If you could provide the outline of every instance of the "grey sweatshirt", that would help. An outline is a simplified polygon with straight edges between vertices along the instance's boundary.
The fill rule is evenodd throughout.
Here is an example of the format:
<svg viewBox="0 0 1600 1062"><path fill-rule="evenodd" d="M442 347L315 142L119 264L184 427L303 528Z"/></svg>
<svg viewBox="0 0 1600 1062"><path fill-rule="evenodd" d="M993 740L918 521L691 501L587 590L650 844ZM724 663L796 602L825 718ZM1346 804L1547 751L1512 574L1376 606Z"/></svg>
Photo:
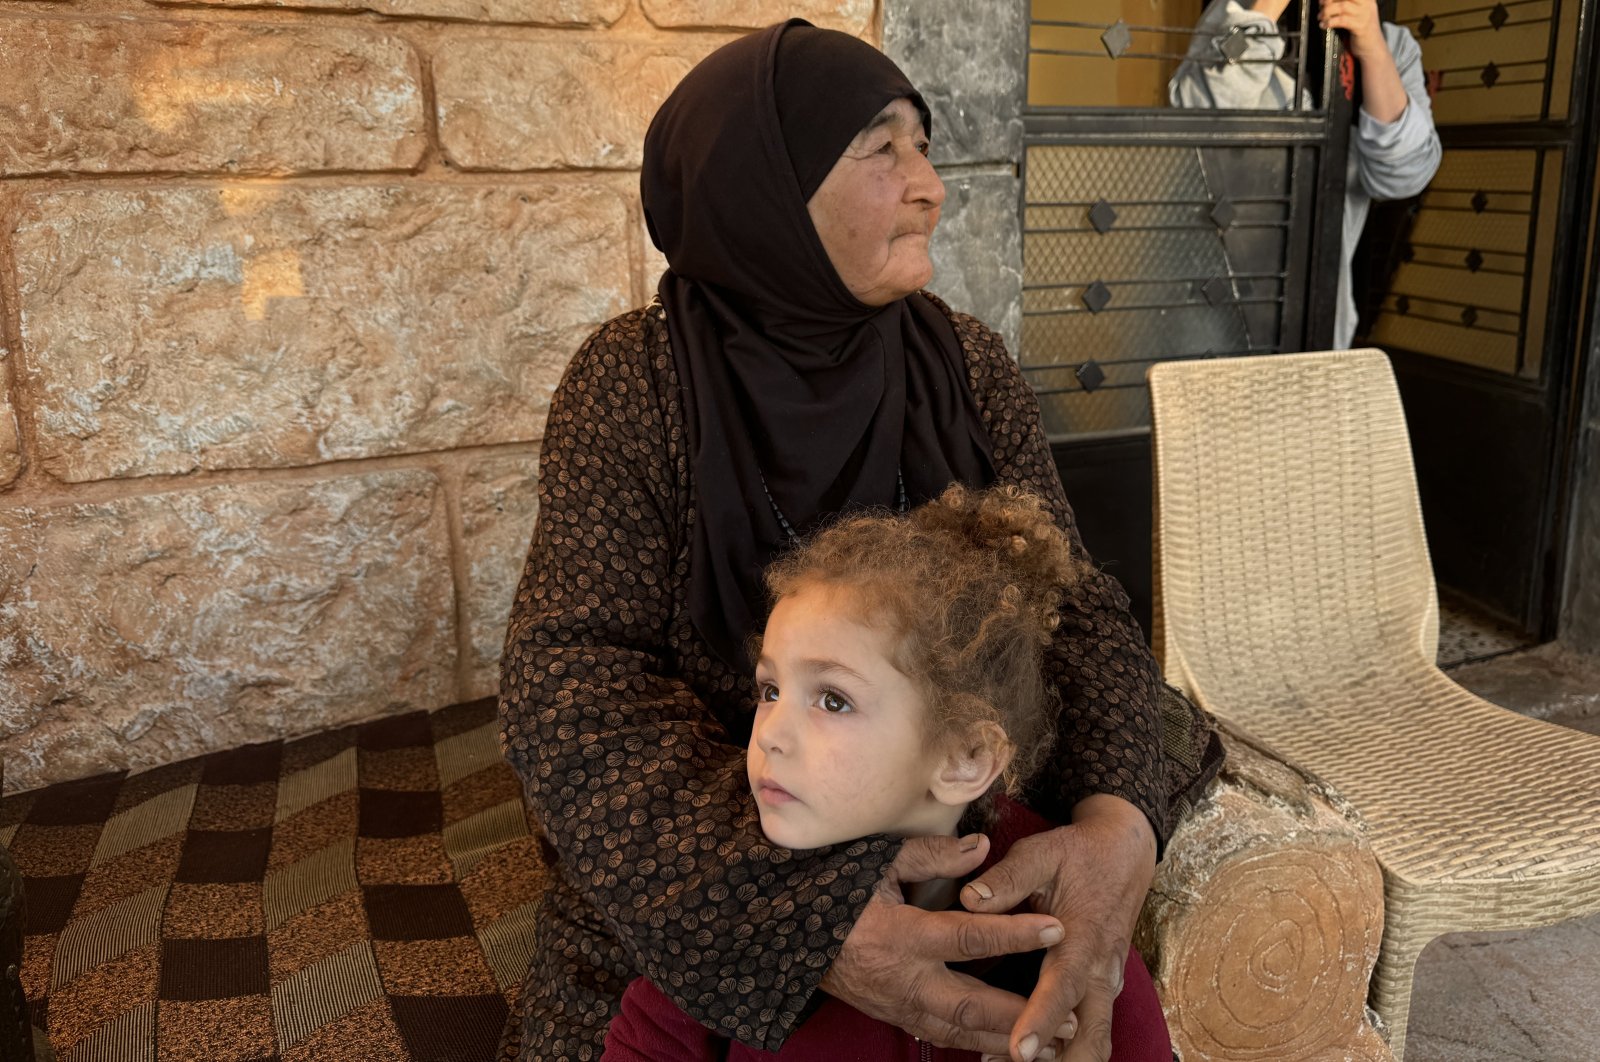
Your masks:
<svg viewBox="0 0 1600 1062"><path fill-rule="evenodd" d="M1351 260L1373 199L1396 199L1421 193L1438 169L1441 149L1426 90L1419 45L1407 29L1385 21L1381 26L1408 98L1407 107L1393 123L1380 123L1363 109L1352 132L1348 159L1334 347L1341 350L1350 344L1357 315L1351 288ZM1261 110L1294 110L1294 78L1276 62L1284 55L1285 43L1274 21L1231 0L1212 0L1198 22L1186 57L1169 83L1169 99L1174 107ZM1240 58L1266 61L1229 63L1219 46L1232 34L1242 34L1248 45ZM1310 109L1314 103L1302 89L1297 109Z"/></svg>

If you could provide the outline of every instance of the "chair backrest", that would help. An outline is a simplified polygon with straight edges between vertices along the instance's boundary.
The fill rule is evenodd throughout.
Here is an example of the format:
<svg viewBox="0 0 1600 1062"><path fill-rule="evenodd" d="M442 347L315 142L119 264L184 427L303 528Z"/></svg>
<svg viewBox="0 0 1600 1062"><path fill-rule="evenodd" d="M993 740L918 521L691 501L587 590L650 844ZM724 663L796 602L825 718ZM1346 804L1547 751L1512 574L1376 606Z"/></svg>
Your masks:
<svg viewBox="0 0 1600 1062"><path fill-rule="evenodd" d="M1387 358L1377 349L1161 363L1148 372L1153 416L1156 511L1154 641L1168 677L1212 709L1254 727L1253 712L1280 713L1331 685L1347 687L1400 667L1431 666L1437 638L1437 605L1401 402Z"/></svg>

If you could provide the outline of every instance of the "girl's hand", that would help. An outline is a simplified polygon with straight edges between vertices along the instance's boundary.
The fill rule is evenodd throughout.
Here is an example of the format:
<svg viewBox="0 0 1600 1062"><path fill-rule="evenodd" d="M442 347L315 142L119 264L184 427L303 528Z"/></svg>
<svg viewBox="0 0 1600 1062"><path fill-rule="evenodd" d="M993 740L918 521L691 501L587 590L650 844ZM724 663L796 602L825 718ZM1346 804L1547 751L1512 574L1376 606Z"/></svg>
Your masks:
<svg viewBox="0 0 1600 1062"><path fill-rule="evenodd" d="M1348 31L1350 51L1358 61L1365 61L1375 57L1380 50L1387 55L1387 46L1381 26L1376 0L1322 0L1319 13L1319 26Z"/></svg>
<svg viewBox="0 0 1600 1062"><path fill-rule="evenodd" d="M1408 98L1383 32L1375 0L1322 0L1320 19L1322 25L1349 31L1348 48L1359 64L1362 89L1362 110L1380 123L1387 124L1397 121L1406 110Z"/></svg>

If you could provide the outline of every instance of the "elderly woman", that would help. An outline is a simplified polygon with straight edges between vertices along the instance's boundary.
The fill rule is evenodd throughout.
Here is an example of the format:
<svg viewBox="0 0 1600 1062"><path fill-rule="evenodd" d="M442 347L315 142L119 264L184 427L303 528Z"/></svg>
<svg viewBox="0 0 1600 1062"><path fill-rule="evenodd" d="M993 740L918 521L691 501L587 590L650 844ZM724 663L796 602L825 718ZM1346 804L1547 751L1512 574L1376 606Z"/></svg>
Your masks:
<svg viewBox="0 0 1600 1062"><path fill-rule="evenodd" d="M1032 798L1043 815L1070 824L1022 843L963 891L967 911L925 912L901 902L898 882L969 875L988 847L951 838L888 838L795 852L765 844L743 767L755 696L744 645L765 619L760 571L794 537L839 512L867 506L911 507L959 483L1016 483L1043 497L1077 542L1033 398L995 333L919 290L932 275L928 245L945 192L926 157L930 119L923 100L891 61L856 39L796 20L730 43L699 64L660 109L646 137L641 191L651 234L670 262L653 303L607 323L579 350L553 400L542 457L539 523L513 609L502 668L503 742L543 830L549 870L533 960L502 1058L594 1059L624 987L642 973L700 1022L748 1045L775 1051L825 992L928 1041L1023 1060L1041 1056L1064 1025L1077 1025L1068 1059L1107 1058L1110 1016L1132 928L1171 817L1216 767L1218 748L1195 713L1165 690L1117 583L1098 575L1075 588L1047 663L1065 705L1049 780ZM1037 949L1050 944L1036 989L1027 1000L949 971L947 961Z"/></svg>

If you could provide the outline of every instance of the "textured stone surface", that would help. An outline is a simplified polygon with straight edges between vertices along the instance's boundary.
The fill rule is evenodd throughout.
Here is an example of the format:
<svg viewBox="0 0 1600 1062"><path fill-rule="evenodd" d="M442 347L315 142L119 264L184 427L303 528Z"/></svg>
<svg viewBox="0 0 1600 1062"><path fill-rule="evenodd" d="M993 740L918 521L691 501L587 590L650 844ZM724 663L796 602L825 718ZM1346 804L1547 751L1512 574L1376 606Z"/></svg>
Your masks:
<svg viewBox="0 0 1600 1062"><path fill-rule="evenodd" d="M795 0L787 4L776 4L769 0L641 0L646 17L657 26L673 28L706 27L761 28L791 17L803 18L820 27L835 29L859 36L867 30L873 9L872 0Z"/></svg>
<svg viewBox="0 0 1600 1062"><path fill-rule="evenodd" d="M154 765L225 747L320 729L379 713L440 706L454 697L455 637L445 506L437 481L430 472L400 471L298 483L227 486L86 504L0 509L0 754L6 758L5 786L24 789L114 768Z"/></svg>
<svg viewBox="0 0 1600 1062"><path fill-rule="evenodd" d="M1015 177L1004 173L945 178L946 200L930 251L936 271L929 287L956 308L976 316L1004 337L1009 353L1018 357L1021 326L1022 238L1018 205L1019 183Z"/></svg>
<svg viewBox="0 0 1600 1062"><path fill-rule="evenodd" d="M1600 990L1600 914L1530 930L1445 935L1424 949L1417 963L1405 1052L1406 1062L1496 1062L1507 1059L1544 1060L1588 1057L1600 1043L1600 1011L1592 1005ZM1552 644L1451 669L1450 677L1479 695L1525 714L1600 735L1600 658L1578 654L1560 645Z"/></svg>
<svg viewBox="0 0 1600 1062"><path fill-rule="evenodd" d="M1006 0L978 5L955 0L888 0L883 7L883 50L898 63L928 103L933 115L932 158L938 166L987 166L985 171L946 175L947 199L933 251L936 272L931 287L957 307L972 313L1002 334L1013 357L1020 353L1022 244L1017 168L1021 159L1023 72L1017 57L1025 55L1029 10L1025 0Z"/></svg>
<svg viewBox="0 0 1600 1062"><path fill-rule="evenodd" d="M995 162L1019 162L1021 155L1021 113L1024 89L1021 57L1025 55L1030 5L1024 0L1003 0L978 4L965 0L886 0L883 19L883 50L899 65L926 100L933 115L932 157L936 164Z"/></svg>
<svg viewBox="0 0 1600 1062"><path fill-rule="evenodd" d="M1406 1062L1546 1062L1550 1060L1592 1058L1600 1048L1600 1012L1593 1004L1600 990L1600 916L1592 916L1549 927L1504 933L1451 934L1429 944L1418 960L1405 1052Z"/></svg>
<svg viewBox="0 0 1600 1062"><path fill-rule="evenodd" d="M260 173L407 168L418 164L425 146L425 117L418 58L405 43L392 36L323 26L310 31L280 26L220 26L189 22L87 22L11 19L0 42L0 175L52 172L209 171Z"/></svg>
<svg viewBox="0 0 1600 1062"><path fill-rule="evenodd" d="M1600 718L1600 656L1583 654L1557 642L1451 668L1447 673L1453 681L1492 703L1535 718L1550 720L1569 720L1592 717Z"/></svg>
<svg viewBox="0 0 1600 1062"><path fill-rule="evenodd" d="M492 695L497 689L498 665L514 594L528 550L537 512L537 478L539 462L536 455L510 455L487 458L469 467L463 483L460 503L467 574L466 600L463 613L468 624L471 648L469 685L462 695L467 699Z"/></svg>
<svg viewBox="0 0 1600 1062"><path fill-rule="evenodd" d="M10 401L11 379L11 361L3 347L0 347L0 489L8 486L20 472L22 459L20 440L15 412Z"/></svg>
<svg viewBox="0 0 1600 1062"><path fill-rule="evenodd" d="M31 393L43 468L66 481L220 468L310 464L333 459L537 439L550 394L577 344L595 326L631 303L626 204L613 192L578 187L468 188L413 184L395 187L98 190L41 195L27 200L14 236Z"/></svg>
<svg viewBox="0 0 1600 1062"><path fill-rule="evenodd" d="M623 42L602 40L524 41L489 39L448 40L440 45L432 62L441 140L447 159L460 168L476 170L515 170L571 167L628 169L640 166L642 137L659 103L698 60L729 38L723 36L694 35L649 42Z"/></svg>
<svg viewBox="0 0 1600 1062"><path fill-rule="evenodd" d="M369 11L392 16L435 17L469 21L502 22L556 26L608 26L626 10L628 0L155 0L160 3L201 3L219 6L246 8L268 6L320 10Z"/></svg>
<svg viewBox="0 0 1600 1062"><path fill-rule="evenodd" d="M648 228L643 219L643 212L641 207L639 226L641 253L639 267L639 283L643 301L647 302L655 296L661 275L668 269L668 263L664 255L656 248L649 235Z"/></svg>

